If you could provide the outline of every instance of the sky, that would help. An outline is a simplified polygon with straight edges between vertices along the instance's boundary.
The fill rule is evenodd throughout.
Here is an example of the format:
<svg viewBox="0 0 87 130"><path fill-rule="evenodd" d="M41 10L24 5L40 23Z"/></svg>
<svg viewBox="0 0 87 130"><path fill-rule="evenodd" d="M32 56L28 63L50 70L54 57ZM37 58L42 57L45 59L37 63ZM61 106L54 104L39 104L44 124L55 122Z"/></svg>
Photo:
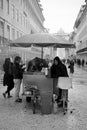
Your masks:
<svg viewBox="0 0 87 130"><path fill-rule="evenodd" d="M73 31L73 27L78 14L81 6L85 4L85 2L84 2L85 0L40 0L40 4L42 5L43 11L42 10L45 19L44 26L46 28L48 28L50 33L57 33L61 28L63 29L65 33L69 33Z"/></svg>

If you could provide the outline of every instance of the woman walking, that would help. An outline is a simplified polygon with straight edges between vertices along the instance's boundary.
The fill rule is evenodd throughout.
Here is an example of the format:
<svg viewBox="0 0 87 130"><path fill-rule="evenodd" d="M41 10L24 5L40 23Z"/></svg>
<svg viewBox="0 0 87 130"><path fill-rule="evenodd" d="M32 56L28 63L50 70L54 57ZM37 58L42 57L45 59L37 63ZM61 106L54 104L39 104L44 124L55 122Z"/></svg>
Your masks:
<svg viewBox="0 0 87 130"><path fill-rule="evenodd" d="M13 73L13 64L10 59L11 58L7 58L6 57L5 62L3 65L4 73L3 82L3 86L7 86L7 89L3 94L4 97L5 99L7 94L9 99L10 98L13 96L10 95L10 91L14 88Z"/></svg>

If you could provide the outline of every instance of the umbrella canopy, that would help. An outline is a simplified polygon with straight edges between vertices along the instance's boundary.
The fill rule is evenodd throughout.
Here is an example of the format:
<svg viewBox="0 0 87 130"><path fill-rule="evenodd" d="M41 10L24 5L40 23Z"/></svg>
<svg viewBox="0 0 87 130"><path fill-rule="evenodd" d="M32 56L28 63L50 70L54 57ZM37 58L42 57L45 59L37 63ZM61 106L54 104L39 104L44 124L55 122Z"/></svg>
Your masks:
<svg viewBox="0 0 87 130"><path fill-rule="evenodd" d="M54 35L55 38L59 40L57 41L60 41L60 43L56 44L56 47L59 48L75 48L75 44L73 44L68 40L66 40L63 36L59 35Z"/></svg>
<svg viewBox="0 0 87 130"><path fill-rule="evenodd" d="M66 40L64 41L61 37L59 38L54 37L54 35L47 33L36 33L34 34L28 34L21 37L11 42L10 41L10 46L19 47L31 47L31 45L38 47L50 47L65 48L75 48L75 45L71 43L70 43Z"/></svg>

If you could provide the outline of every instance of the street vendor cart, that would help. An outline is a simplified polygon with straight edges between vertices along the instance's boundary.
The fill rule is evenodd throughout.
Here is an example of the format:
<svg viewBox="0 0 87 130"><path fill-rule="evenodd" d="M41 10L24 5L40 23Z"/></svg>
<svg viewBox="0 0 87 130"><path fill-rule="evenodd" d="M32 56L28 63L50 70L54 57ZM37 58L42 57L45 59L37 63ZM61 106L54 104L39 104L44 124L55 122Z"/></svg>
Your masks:
<svg viewBox="0 0 87 130"><path fill-rule="evenodd" d="M26 72L25 74L24 72L23 78L23 82L26 88L26 86L28 86L33 94L33 100L34 98L33 103L34 105L32 106L35 106L35 103L37 99L38 95L40 95L41 101L41 111L44 115L45 114L51 113L52 103L53 87L53 80L52 78L48 78L44 75L40 73L36 72L38 73L30 73ZM30 34L23 36L22 37L10 42L10 46L13 47L25 47L25 48L33 46L37 47L41 47L42 48L41 51L41 57L43 60L43 48L46 47L63 48L75 48L75 45L71 43L69 43L71 42L65 39L60 36L55 37L54 35L47 33L36 33L34 34ZM32 111L35 113L35 110Z"/></svg>
<svg viewBox="0 0 87 130"><path fill-rule="evenodd" d="M27 72L25 74L24 72L23 79L23 83L25 88L24 88L26 96L26 98L29 97L31 97L31 99L33 102L33 113L35 113L35 107L36 109L35 105L37 102L37 100L40 100L39 104L40 102L41 113L44 114L51 114L52 112L52 104L53 88L53 80L52 78L48 78L43 74L39 72L35 72L31 73Z"/></svg>

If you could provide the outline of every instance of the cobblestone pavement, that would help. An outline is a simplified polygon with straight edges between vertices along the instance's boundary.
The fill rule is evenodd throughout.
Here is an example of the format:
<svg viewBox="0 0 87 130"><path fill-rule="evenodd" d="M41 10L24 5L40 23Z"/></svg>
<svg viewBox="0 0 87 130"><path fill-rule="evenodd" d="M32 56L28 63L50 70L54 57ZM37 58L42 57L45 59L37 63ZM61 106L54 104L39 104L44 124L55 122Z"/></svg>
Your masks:
<svg viewBox="0 0 87 130"><path fill-rule="evenodd" d="M62 111L58 110L59 111L55 114L45 115L41 115L39 109L36 114L32 115L32 110L29 104L26 103L24 95L22 98L23 98L23 102L21 103L15 103L14 100L14 90L12 90L12 92L13 98L8 99L4 99L2 95L6 88L2 86L2 83L0 86L0 130L87 130L87 72L80 68L75 67L75 73L74 73L72 81L73 81L73 88L69 90L69 102L68 111L66 115L63 115ZM70 113L71 112L73 113Z"/></svg>

